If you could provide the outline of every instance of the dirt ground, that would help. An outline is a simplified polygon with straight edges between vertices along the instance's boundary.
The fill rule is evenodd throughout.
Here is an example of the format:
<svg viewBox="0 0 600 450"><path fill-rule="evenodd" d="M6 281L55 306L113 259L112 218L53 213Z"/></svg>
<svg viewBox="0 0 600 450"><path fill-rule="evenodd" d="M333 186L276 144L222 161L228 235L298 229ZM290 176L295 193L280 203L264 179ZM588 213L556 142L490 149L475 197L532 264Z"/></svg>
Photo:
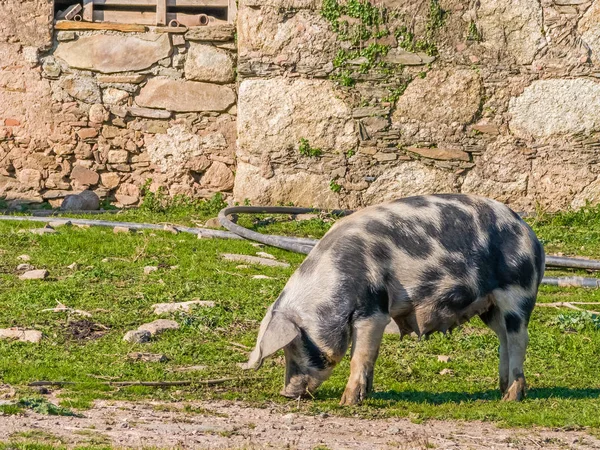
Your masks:
<svg viewBox="0 0 600 450"><path fill-rule="evenodd" d="M25 415L4 416L0 420L0 441L5 442L25 436L59 442L70 445L85 444L111 444L117 447L167 447L220 449L259 448L324 449L388 449L392 448L411 449L540 449L600 449L600 440L585 432L543 429L501 429L491 424L479 422L431 421L416 425L405 419L386 419L370 420L326 416L305 416L286 412L283 406L274 404L272 408L259 409L233 402L206 402L193 404L184 411L179 404L110 402L98 401L93 408L84 412L84 417L47 416L29 412Z"/></svg>

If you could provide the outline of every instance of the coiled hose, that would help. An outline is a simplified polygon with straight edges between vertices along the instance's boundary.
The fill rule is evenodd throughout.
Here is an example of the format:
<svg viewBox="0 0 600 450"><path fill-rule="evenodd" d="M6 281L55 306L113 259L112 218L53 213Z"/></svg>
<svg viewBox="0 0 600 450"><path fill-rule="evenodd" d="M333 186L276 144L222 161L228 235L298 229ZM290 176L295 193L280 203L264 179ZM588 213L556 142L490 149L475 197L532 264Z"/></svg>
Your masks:
<svg viewBox="0 0 600 450"><path fill-rule="evenodd" d="M176 226L177 231L196 235L200 237L230 239L247 239L297 253L308 254L319 241L315 239L301 238L261 234L236 224L228 216L235 214L287 214L294 215L326 212L335 216L342 217L351 214L352 210L324 210L312 208L283 207L232 206L223 209L219 212L218 219L222 226L229 231L224 231L205 228ZM22 221L46 223L50 222L109 227L126 227L132 230L164 230L166 226L159 224L127 222L45 216L41 217L30 216L0 215L0 220L9 221ZM600 270L600 261L577 258L550 256L546 255L546 267L594 270ZM600 288L600 279L581 277L543 277L542 284L558 286L573 286L591 288ZM96 211L70 211L71 214L80 214L97 213ZM55 212L59 215L63 212Z"/></svg>

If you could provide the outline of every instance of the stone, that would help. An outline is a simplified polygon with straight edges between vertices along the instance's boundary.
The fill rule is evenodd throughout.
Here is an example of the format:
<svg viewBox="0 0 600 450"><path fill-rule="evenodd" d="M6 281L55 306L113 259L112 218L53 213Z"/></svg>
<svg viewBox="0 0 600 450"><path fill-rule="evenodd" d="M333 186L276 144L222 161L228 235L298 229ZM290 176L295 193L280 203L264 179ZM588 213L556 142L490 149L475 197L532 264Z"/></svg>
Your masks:
<svg viewBox="0 0 600 450"><path fill-rule="evenodd" d="M30 271L35 269L35 267L31 264L27 263L23 263L18 265L17 264L16 270L19 271Z"/></svg>
<svg viewBox="0 0 600 450"><path fill-rule="evenodd" d="M73 270L77 270L79 266L78 265L76 262L73 263L67 266L68 269Z"/></svg>
<svg viewBox="0 0 600 450"><path fill-rule="evenodd" d="M232 171L225 164L218 161L214 161L202 177L201 182L202 186L208 187L220 191L228 191L233 188L235 179Z"/></svg>
<svg viewBox="0 0 600 450"><path fill-rule="evenodd" d="M444 355L438 355L437 358L438 362L448 363L451 359L450 356Z"/></svg>
<svg viewBox="0 0 600 450"><path fill-rule="evenodd" d="M399 64L407 66L414 66L430 64L436 59L435 56L430 56L425 53L420 52L416 53L409 52L399 47L390 49L386 55L383 59L386 62L395 64Z"/></svg>
<svg viewBox="0 0 600 450"><path fill-rule="evenodd" d="M146 69L165 57L169 57L172 51L169 36L165 33L159 33L153 34L149 33L135 36L127 35L109 35L97 34L81 37L75 41L60 43L53 55L62 59L71 67L105 73L136 71Z"/></svg>
<svg viewBox="0 0 600 450"><path fill-rule="evenodd" d="M56 232L55 230L47 225L43 228L41 228L29 229L28 231L33 234L39 235L52 234Z"/></svg>
<svg viewBox="0 0 600 450"><path fill-rule="evenodd" d="M363 201L367 204L374 204L415 195L456 192L458 191L457 176L456 174L434 167L428 166L416 161L412 161L402 163L396 166L390 166L378 177L370 184L367 190L363 192Z"/></svg>
<svg viewBox="0 0 600 450"><path fill-rule="evenodd" d="M70 175L71 180L75 181L78 185L83 186L92 186L98 183L100 178L97 172L83 167L78 165L74 167Z"/></svg>
<svg viewBox="0 0 600 450"><path fill-rule="evenodd" d="M235 27L234 25L227 24L223 25L200 27L194 27L184 34L187 41L228 41L234 39Z"/></svg>
<svg viewBox="0 0 600 450"><path fill-rule="evenodd" d="M59 31L56 33L56 37L59 42L66 42L71 41L76 39L76 35L74 31Z"/></svg>
<svg viewBox="0 0 600 450"><path fill-rule="evenodd" d="M263 178L260 174L260 168L238 161L235 183L233 192L235 201L242 203L247 199L254 205L271 205L283 202L291 202L297 206L332 208L340 208L339 196L332 192L329 185L331 180L328 176L296 170L291 173L275 170L273 175L270 179Z"/></svg>
<svg viewBox="0 0 600 450"><path fill-rule="evenodd" d="M112 172L108 172L100 175L101 183L103 186L109 189L113 189L117 187L121 181L121 177L116 173Z"/></svg>
<svg viewBox="0 0 600 450"><path fill-rule="evenodd" d="M138 84L142 82L146 79L146 75L142 74L120 74L108 75L100 74L97 76L97 80L99 83L114 84Z"/></svg>
<svg viewBox="0 0 600 450"><path fill-rule="evenodd" d="M522 147L514 143L511 138L501 138L489 145L487 149L482 155L475 158L476 165L466 176L463 182L461 190L464 193L477 194L496 199L517 209L521 209L527 205L527 191L531 166L531 161L527 153L523 151Z"/></svg>
<svg viewBox="0 0 600 450"><path fill-rule="evenodd" d="M70 96L80 101L92 104L101 103L101 93L99 88L92 78L70 75L60 79L60 85Z"/></svg>
<svg viewBox="0 0 600 450"><path fill-rule="evenodd" d="M89 121L92 123L101 124L109 119L109 114L102 104L95 104L90 107L88 114Z"/></svg>
<svg viewBox="0 0 600 450"><path fill-rule="evenodd" d="M585 133L600 129L600 82L589 79L577 78L579 79L550 79L533 81L519 96L511 98L509 105L509 112L512 117L509 123L509 127L512 133L519 137L527 137L548 138L554 135Z"/></svg>
<svg viewBox="0 0 600 450"><path fill-rule="evenodd" d="M72 222L68 220L62 219L52 221L48 222L48 226L54 229L55 229L59 227L65 226L69 227L72 226Z"/></svg>
<svg viewBox="0 0 600 450"><path fill-rule="evenodd" d="M253 278L251 279L271 279L273 278L265 275L255 275L251 277Z"/></svg>
<svg viewBox="0 0 600 450"><path fill-rule="evenodd" d="M31 46L26 46L22 48L22 56L24 61L28 63L31 67L33 67L37 65L39 61L39 50L37 47Z"/></svg>
<svg viewBox="0 0 600 450"><path fill-rule="evenodd" d="M455 372L451 369L445 368L438 373L443 376L446 375L453 375L454 373Z"/></svg>
<svg viewBox="0 0 600 450"><path fill-rule="evenodd" d="M210 111L221 112L225 111L236 102L235 92L229 87L207 83L183 80L174 80L162 77L156 77L149 80L135 99L138 106L162 109L179 112L206 112Z"/></svg>
<svg viewBox="0 0 600 450"><path fill-rule="evenodd" d="M397 159L398 157L395 153L391 153L377 152L377 153L373 155L373 158L381 162L389 161L393 161Z"/></svg>
<svg viewBox="0 0 600 450"><path fill-rule="evenodd" d="M163 314L180 311L190 312L193 307L215 307L215 303L211 301L192 300L192 301L173 303L160 303L152 305L154 313L158 315Z"/></svg>
<svg viewBox="0 0 600 450"><path fill-rule="evenodd" d="M108 87L102 91L102 99L104 104L111 105L120 105L124 104L130 95L127 91L122 90L110 87Z"/></svg>
<svg viewBox="0 0 600 450"><path fill-rule="evenodd" d="M233 60L229 57L228 53L211 45L191 42L189 48L186 60L184 66L185 78L189 80L210 82L217 83L232 83L235 79L235 74Z"/></svg>
<svg viewBox="0 0 600 450"><path fill-rule="evenodd" d="M148 330L131 330L124 335L123 340L130 343L139 344L149 342L152 335Z"/></svg>
<svg viewBox="0 0 600 450"><path fill-rule="evenodd" d="M110 150L107 155L107 162L110 164L124 164L128 162L129 156L129 152L125 150Z"/></svg>
<svg viewBox="0 0 600 450"><path fill-rule="evenodd" d="M395 111L392 116L393 123L409 119L428 123L437 122L448 124L455 122L465 124L471 122L479 110L480 106L482 85L481 79L475 71L466 69L452 70L430 70L426 78L416 78L409 84L404 93L399 99Z"/></svg>
<svg viewBox="0 0 600 450"><path fill-rule="evenodd" d="M34 189L41 189L42 175L40 171L35 169L25 168L18 172L17 177L17 181L23 186Z"/></svg>
<svg viewBox="0 0 600 450"><path fill-rule="evenodd" d="M47 270L43 269L38 269L36 270L29 270L19 276L20 281L21 280L42 280L48 277L49 273Z"/></svg>
<svg viewBox="0 0 600 450"><path fill-rule="evenodd" d="M257 252L256 255L260 257L269 259L274 260L277 258L273 255L266 252L262 252L261 250L261 252Z"/></svg>
<svg viewBox="0 0 600 450"><path fill-rule="evenodd" d="M153 272L158 271L158 267L156 266L145 266L144 269L144 274L148 275L149 274Z"/></svg>
<svg viewBox="0 0 600 450"><path fill-rule="evenodd" d="M389 108L380 107L376 106L369 106L365 107L357 107L352 110L352 117L356 119L371 117L382 116L387 116L390 112Z"/></svg>
<svg viewBox="0 0 600 450"><path fill-rule="evenodd" d="M17 256L17 260L18 259L22 261L30 261L31 259L30 255L24 254Z"/></svg>
<svg viewBox="0 0 600 450"><path fill-rule="evenodd" d="M172 114L170 111L160 110L148 108L134 107L129 107L127 110L128 114L135 117L139 117L155 119L169 119Z"/></svg>
<svg viewBox="0 0 600 450"><path fill-rule="evenodd" d="M238 69L240 73L254 76L261 75L260 67L272 67L275 71L284 68L296 73L325 76L333 70L333 61L340 47L337 40L338 36L332 29L326 19L312 11L306 10L297 11L293 14L287 15L283 9L277 12L269 9L257 8L243 8L238 11L238 29L237 40L239 56L238 63Z"/></svg>
<svg viewBox="0 0 600 450"><path fill-rule="evenodd" d="M528 0L488 0L481 3L477 10L476 26L481 33L483 40L482 46L513 58L517 64L531 64L537 52L546 45L544 33L543 13L541 3Z"/></svg>
<svg viewBox="0 0 600 450"><path fill-rule="evenodd" d="M494 136L499 135L500 131L498 126L492 123L478 123L471 126L471 129L483 134L486 134Z"/></svg>
<svg viewBox="0 0 600 450"><path fill-rule="evenodd" d="M38 343L42 340L43 335L40 331L34 330L30 330L19 328L13 327L15 328L0 329L0 339L10 339L17 340L21 342Z"/></svg>
<svg viewBox="0 0 600 450"><path fill-rule="evenodd" d="M80 139L89 139L94 138L98 136L98 132L97 129L93 128L84 128L77 131L77 135L78 135Z"/></svg>
<svg viewBox="0 0 600 450"><path fill-rule="evenodd" d="M163 354L146 353L138 352L132 352L127 354L128 359L133 361L152 362L165 362L169 359Z"/></svg>
<svg viewBox="0 0 600 450"><path fill-rule="evenodd" d="M132 231L129 227L121 226L116 226L113 228L113 232L114 234L125 233L129 233Z"/></svg>
<svg viewBox="0 0 600 450"><path fill-rule="evenodd" d="M579 21L577 27L577 29L581 36L581 39L587 44L591 51L591 59L594 64L600 64L600 3L596 1L591 4Z"/></svg>
<svg viewBox="0 0 600 450"><path fill-rule="evenodd" d="M42 72L45 77L53 79L57 79L60 75L62 71L59 63L52 57L48 57L43 59L42 66Z"/></svg>
<svg viewBox="0 0 600 450"><path fill-rule="evenodd" d="M423 157L438 160L450 160L469 161L470 159L468 153L462 151L460 146L441 146L433 148L411 147L404 149L411 153L415 153Z"/></svg>
<svg viewBox="0 0 600 450"><path fill-rule="evenodd" d="M273 267L290 267L290 264L288 263L278 261L274 261L270 259L253 256L237 254L229 254L225 253L220 255L224 260L230 261L243 262L251 264L268 266Z"/></svg>
<svg viewBox="0 0 600 450"><path fill-rule="evenodd" d="M80 193L72 195L67 195L64 199L61 205L60 210L98 210L100 207L100 200L97 194L89 190L85 190ZM97 184L97 182L93 184Z"/></svg>
<svg viewBox="0 0 600 450"><path fill-rule="evenodd" d="M179 324L175 320L159 319L152 322L145 324L141 325L138 329L140 331L147 331L153 336L160 334L168 330L175 330L180 328Z"/></svg>
<svg viewBox="0 0 600 450"><path fill-rule="evenodd" d="M148 155L153 163L157 165L165 173L178 172L188 162L198 162L200 157L206 163L206 167L196 171L202 172L209 166L210 162L207 158L201 155L203 151L199 136L189 131L182 125L176 125L167 129L167 135L156 135L153 139L148 141L147 146Z"/></svg>
<svg viewBox="0 0 600 450"><path fill-rule="evenodd" d="M120 185L115 195L116 200L123 205L127 206L136 204L139 200L140 195L140 191L139 187L133 184L129 183L125 183Z"/></svg>
<svg viewBox="0 0 600 450"><path fill-rule="evenodd" d="M321 148L325 152L339 151L344 152L356 146L357 138L350 108L337 94L333 82L325 80L273 78L264 80L260 79L243 80L239 89L238 114L238 152L242 154L248 153L260 156L264 153L298 148L299 141L303 138L307 139L312 147ZM257 126L257 124L269 124L266 126Z"/></svg>

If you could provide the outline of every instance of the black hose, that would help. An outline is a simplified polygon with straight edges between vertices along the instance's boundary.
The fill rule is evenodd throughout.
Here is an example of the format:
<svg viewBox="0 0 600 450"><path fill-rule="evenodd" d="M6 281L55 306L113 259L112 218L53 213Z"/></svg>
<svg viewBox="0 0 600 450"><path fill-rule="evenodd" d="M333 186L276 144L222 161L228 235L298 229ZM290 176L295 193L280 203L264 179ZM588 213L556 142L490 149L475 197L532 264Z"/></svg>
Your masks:
<svg viewBox="0 0 600 450"><path fill-rule="evenodd" d="M180 232L189 233L209 238L236 239L247 239L275 247L307 255L318 242L316 239L300 238L272 235L266 235L247 229L232 222L227 216L240 213L261 214L300 214L321 213L325 210L313 208L235 206L225 208L219 212L219 223L229 231L224 231L205 228L177 226L173 228ZM124 222L70 218L0 215L0 220L15 221L72 223L73 224L109 227L126 227L133 230L142 230L146 229L160 231L164 230L164 226L159 224ZM552 256L546 256L546 266L555 267L594 270L600 270L600 261L575 258ZM544 277L542 284L561 286L600 287L600 279L580 277ZM326 212L339 217L346 216L354 212L350 210L333 210Z"/></svg>

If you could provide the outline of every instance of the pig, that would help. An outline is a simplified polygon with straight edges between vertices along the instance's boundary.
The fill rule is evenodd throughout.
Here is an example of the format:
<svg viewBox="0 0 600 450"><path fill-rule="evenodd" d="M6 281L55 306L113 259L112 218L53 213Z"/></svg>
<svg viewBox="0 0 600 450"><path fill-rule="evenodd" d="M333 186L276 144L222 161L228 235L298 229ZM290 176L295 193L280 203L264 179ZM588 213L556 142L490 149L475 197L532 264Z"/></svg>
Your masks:
<svg viewBox="0 0 600 450"><path fill-rule="evenodd" d="M528 341L528 325L545 268L545 256L543 247L530 227L506 205L491 199L461 194L439 194L404 198L365 208L337 222L316 245L292 276L261 322L256 344L245 367L258 369L264 359L283 347L285 358L285 383L281 394L292 399L311 394L330 376L334 367L342 360L351 344L350 375L340 405L355 405L365 399L373 387L374 367L386 326L393 318L402 336L414 332L419 338L437 331L444 333L478 315L499 337L499 384L504 400L520 400L525 394L524 360Z"/></svg>

